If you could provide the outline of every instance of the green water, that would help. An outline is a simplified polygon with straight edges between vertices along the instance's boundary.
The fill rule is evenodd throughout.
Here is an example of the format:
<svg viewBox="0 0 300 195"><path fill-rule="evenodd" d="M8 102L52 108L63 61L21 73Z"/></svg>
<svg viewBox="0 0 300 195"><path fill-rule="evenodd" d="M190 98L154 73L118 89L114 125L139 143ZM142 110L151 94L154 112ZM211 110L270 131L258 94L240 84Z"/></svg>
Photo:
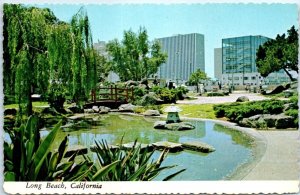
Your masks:
<svg viewBox="0 0 300 195"><path fill-rule="evenodd" d="M83 128L65 128L57 137L54 147L58 147L58 145L65 135L69 135L69 139L70 145L80 145L89 146L94 145L95 141L105 140L110 144L115 144L119 143L123 135L123 143L133 142L136 138L141 143L151 143L159 141L181 142L191 140L198 140L212 145L217 151L207 154L186 150L172 154L170 153L162 165L178 165L177 167L163 172L155 179L160 180L172 173L183 168L188 169L172 180L220 180L225 179L236 170L237 167L253 159L252 155L253 151L252 144L253 141L247 136L240 132L209 121L188 121L197 127L193 130L183 131L178 131L158 130L153 128L153 123L158 120L164 120L156 118L146 118L137 116L110 114L95 117L89 120L89 124L85 124ZM153 154L156 159L159 154L158 151ZM42 136L49 133L46 131L42 131Z"/></svg>

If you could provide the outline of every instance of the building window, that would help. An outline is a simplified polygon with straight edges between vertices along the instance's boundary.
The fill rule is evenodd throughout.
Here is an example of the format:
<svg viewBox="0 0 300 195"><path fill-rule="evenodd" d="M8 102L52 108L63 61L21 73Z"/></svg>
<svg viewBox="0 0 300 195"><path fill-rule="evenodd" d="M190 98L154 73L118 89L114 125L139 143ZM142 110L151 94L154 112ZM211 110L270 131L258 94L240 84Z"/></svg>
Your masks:
<svg viewBox="0 0 300 195"><path fill-rule="evenodd" d="M244 80L248 80L248 77L244 77Z"/></svg>
<svg viewBox="0 0 300 195"><path fill-rule="evenodd" d="M252 80L255 80L257 78L254 76L253 75Z"/></svg>
<svg viewBox="0 0 300 195"><path fill-rule="evenodd" d="M234 77L234 80L239 80L239 77Z"/></svg>

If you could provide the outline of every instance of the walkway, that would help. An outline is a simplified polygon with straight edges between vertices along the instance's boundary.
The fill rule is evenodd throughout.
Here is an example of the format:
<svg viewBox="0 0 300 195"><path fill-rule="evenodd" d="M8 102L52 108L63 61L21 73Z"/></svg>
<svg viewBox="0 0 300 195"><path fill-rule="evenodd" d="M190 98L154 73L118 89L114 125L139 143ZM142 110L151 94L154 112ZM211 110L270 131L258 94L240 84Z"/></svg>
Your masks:
<svg viewBox="0 0 300 195"><path fill-rule="evenodd" d="M247 93L243 91L239 92L237 92L230 94L228 95L230 96L217 96L211 97L197 96L195 100L181 100L175 101L179 104L216 104L220 103L235 102L239 96L244 96L248 97L250 101L255 101L259 100L270 99L270 98L265 97L257 93Z"/></svg>
<svg viewBox="0 0 300 195"><path fill-rule="evenodd" d="M299 160L299 131L269 131L258 131L266 138L267 144L266 152L256 166L252 169L248 175L243 178L243 180L299 180L299 166L297 161Z"/></svg>

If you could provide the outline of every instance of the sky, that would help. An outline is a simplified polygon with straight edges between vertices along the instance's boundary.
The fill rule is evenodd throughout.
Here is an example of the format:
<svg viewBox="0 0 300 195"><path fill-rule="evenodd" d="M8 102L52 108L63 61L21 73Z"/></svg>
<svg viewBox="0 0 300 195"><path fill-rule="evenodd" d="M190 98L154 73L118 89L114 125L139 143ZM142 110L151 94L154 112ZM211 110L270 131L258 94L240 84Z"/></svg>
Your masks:
<svg viewBox="0 0 300 195"><path fill-rule="evenodd" d="M151 4L88 4L83 6L89 18L94 42L103 41L107 42L116 38L121 40L123 36L123 31L131 29L136 33L140 26L146 27L150 41L156 38L168 37L177 34L182 34L197 33L204 34L205 42L205 71L209 77L214 77L214 48L221 48L222 39L225 38L250 35L261 35L271 38L275 38L277 34L284 34L293 25L298 26L298 9L296 4L288 3L290 4L240 4L200 4L171 4L167 5ZM71 18L83 5L61 4L33 4L34 6L50 8L59 19L70 23Z"/></svg>

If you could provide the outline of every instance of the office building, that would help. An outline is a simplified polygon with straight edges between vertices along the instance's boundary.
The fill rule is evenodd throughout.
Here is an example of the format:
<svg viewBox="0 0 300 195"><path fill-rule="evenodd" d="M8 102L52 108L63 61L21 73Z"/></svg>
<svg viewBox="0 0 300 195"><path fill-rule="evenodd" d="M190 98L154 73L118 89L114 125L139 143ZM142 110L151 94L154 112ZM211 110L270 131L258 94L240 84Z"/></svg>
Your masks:
<svg viewBox="0 0 300 195"><path fill-rule="evenodd" d="M262 36L241 36L243 37L238 37L222 39L222 83L235 86L236 88L243 87L247 85L253 85L257 86L265 84L269 85L276 84L289 81L288 76L282 71L276 72L269 75L268 77L264 78L259 74L256 65L256 52L259 46L263 44L270 39L266 37Z"/></svg>
<svg viewBox="0 0 300 195"><path fill-rule="evenodd" d="M204 35L196 33L188 34L181 35L181 34L169 37L161 38L158 39L162 46L162 51L167 53L168 57L166 63L162 64L159 68L157 74L158 78L169 80L171 80L177 83L183 83L188 80L190 75L198 69L205 72L204 48Z"/></svg>

